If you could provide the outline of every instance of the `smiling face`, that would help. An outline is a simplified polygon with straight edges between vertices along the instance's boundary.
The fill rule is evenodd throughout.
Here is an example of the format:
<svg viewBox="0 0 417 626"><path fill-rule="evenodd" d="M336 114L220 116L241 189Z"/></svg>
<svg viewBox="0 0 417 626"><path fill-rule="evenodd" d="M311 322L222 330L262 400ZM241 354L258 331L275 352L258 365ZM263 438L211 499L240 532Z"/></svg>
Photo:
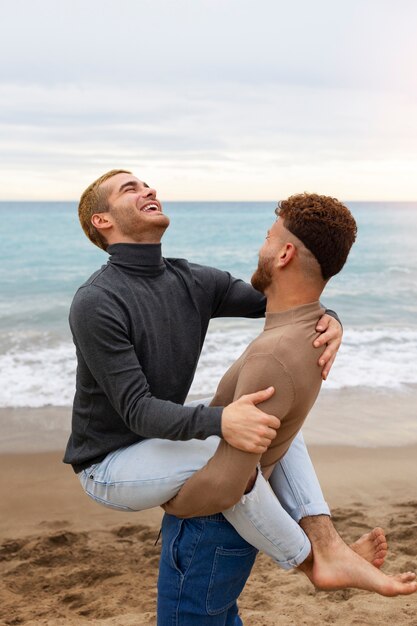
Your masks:
<svg viewBox="0 0 417 626"><path fill-rule="evenodd" d="M120 173L106 180L101 187L106 194L109 211L104 214L97 214L108 221L109 226L103 230L103 234L107 239L109 243L123 242L130 243L152 243L159 241L169 224L169 219L163 212L161 204L156 196L156 191L134 176L126 173ZM96 223L96 228L101 227Z"/></svg>

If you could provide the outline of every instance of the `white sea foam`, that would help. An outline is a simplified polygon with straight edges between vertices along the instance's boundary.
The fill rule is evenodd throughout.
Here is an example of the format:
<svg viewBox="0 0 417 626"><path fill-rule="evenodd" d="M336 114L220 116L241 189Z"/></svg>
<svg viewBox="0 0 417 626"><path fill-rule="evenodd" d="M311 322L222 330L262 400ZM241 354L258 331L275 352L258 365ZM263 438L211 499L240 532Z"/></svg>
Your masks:
<svg viewBox="0 0 417 626"><path fill-rule="evenodd" d="M388 328L346 330L343 344L325 387L331 389L362 387L398 390L417 383L417 329L409 328L400 329ZM76 362L74 346L70 341L55 343L37 336L35 343L18 341L5 353L0 355L1 386L0 391L0 406L37 407L48 405L68 406L73 400ZM213 393L222 375L229 366L241 353L262 328L262 321L230 320L215 320L208 334L192 388L191 393L208 395Z"/></svg>
<svg viewBox="0 0 417 626"><path fill-rule="evenodd" d="M401 390L405 385L417 383L417 329L380 328L382 329L358 329L345 331L343 344L325 386L326 389L339 389L349 387L365 387ZM244 349L254 335L249 329L234 329L230 328L218 328L209 333L191 391L196 394L209 392L214 389L225 370Z"/></svg>
<svg viewBox="0 0 417 626"><path fill-rule="evenodd" d="M53 347L33 348L18 351L15 349L5 354L0 355L0 367L2 383L0 391L0 406L28 407L39 407L51 404L58 406L66 406L72 403L75 387L75 352L73 344L69 342L59 344Z"/></svg>

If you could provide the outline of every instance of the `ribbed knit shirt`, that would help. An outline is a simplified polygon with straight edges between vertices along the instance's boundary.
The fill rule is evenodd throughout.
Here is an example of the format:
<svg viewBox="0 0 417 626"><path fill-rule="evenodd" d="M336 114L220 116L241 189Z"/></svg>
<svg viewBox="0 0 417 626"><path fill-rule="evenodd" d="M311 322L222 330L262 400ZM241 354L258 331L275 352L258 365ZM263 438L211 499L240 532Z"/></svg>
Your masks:
<svg viewBox="0 0 417 626"><path fill-rule="evenodd" d="M109 452L147 438L155 437L175 440L204 439L212 435L221 435L221 418L223 407L182 407L189 391L211 317L225 316L263 317L265 309L265 298L248 284L223 271L191 263L183 259L162 258L160 244L127 244L118 243L108 247L109 262L90 277L77 291L71 307L69 319L77 356L76 390L73 407L72 428L64 459L78 471L104 458Z"/></svg>

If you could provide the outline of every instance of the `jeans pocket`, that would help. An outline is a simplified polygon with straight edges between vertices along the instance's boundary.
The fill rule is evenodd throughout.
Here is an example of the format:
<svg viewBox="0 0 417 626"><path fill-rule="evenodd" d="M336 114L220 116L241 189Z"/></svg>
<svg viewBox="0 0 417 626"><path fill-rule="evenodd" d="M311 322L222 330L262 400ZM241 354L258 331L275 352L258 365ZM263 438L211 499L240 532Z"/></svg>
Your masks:
<svg viewBox="0 0 417 626"><path fill-rule="evenodd" d="M206 604L206 610L209 615L215 615L221 613L231 607L237 599L242 591L249 575L257 554L257 550L252 547L241 549L226 549L218 547L215 553L207 595Z"/></svg>
<svg viewBox="0 0 417 626"><path fill-rule="evenodd" d="M190 565L201 536L203 529L202 523L191 519L176 519L178 527L170 543L170 556L172 564L177 571L184 577Z"/></svg>

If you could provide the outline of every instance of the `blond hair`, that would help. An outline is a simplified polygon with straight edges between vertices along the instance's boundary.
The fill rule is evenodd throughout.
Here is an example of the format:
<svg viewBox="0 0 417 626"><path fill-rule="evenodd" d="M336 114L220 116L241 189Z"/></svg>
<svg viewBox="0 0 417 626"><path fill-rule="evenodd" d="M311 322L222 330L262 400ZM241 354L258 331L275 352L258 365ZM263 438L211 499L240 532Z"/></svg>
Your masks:
<svg viewBox="0 0 417 626"><path fill-rule="evenodd" d="M79 219L82 227L86 235L93 244L106 251L108 244L104 238L94 226L91 221L93 214L109 211L108 196L108 191L100 185L113 176L122 173L131 174L132 172L120 169L115 169L109 171L101 176L88 186L81 196L78 208Z"/></svg>

